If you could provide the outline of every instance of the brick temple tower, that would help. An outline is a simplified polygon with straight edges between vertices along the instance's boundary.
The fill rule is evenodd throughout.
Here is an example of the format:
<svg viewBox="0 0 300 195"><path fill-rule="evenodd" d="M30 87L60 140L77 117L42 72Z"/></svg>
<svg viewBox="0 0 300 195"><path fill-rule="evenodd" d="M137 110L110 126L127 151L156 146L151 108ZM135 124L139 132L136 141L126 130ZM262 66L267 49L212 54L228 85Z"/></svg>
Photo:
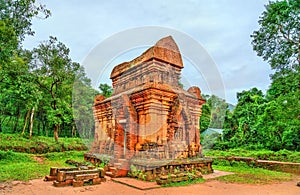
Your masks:
<svg viewBox="0 0 300 195"><path fill-rule="evenodd" d="M202 154L200 142L199 119L201 115L201 107L206 101L202 99L199 87L191 87L186 91L181 87L179 82L181 71L184 67L179 49L172 37L168 36L160 40L141 55L131 61L122 63L114 67L110 77L112 80L114 92L112 96L106 99L100 95L96 96L94 103L95 131L95 139L91 152L96 153L110 155L116 163L119 159L148 158L161 159L173 159L195 157L200 157Z"/></svg>

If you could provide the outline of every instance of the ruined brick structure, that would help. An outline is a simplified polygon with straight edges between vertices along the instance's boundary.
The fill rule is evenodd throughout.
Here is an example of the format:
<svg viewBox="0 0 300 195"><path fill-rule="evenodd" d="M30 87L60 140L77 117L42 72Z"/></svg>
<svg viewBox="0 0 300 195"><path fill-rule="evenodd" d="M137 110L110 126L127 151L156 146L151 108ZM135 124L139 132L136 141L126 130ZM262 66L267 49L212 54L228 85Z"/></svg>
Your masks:
<svg viewBox="0 0 300 195"><path fill-rule="evenodd" d="M140 56L129 62L125 62L114 67L110 77L112 80L114 91L112 97L105 99L102 95L95 96L94 106L95 128L95 140L91 152L109 155L118 163L118 159L150 158L153 159L185 159L191 157L202 157L199 129L199 119L201 115L201 107L206 101L202 99L199 87L192 87L187 90L182 89L179 83L180 76L183 65L182 59L178 47L172 37L168 36L160 40L152 47L147 50Z"/></svg>

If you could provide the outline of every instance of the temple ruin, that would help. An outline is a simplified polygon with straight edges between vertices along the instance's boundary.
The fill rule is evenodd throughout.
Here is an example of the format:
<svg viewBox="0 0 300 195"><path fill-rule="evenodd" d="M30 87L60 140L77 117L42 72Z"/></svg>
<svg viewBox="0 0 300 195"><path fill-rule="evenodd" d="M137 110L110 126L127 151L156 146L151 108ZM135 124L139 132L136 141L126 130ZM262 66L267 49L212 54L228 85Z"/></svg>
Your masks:
<svg viewBox="0 0 300 195"><path fill-rule="evenodd" d="M197 87L190 87L187 91L182 88L180 84L180 75L183 68L183 62L179 49L171 35L160 40L141 55L131 61L122 63L114 67L110 76L113 86L113 95L107 99L98 94L95 98L94 105L95 131L95 139L90 153L85 156L86 159L91 159L91 155L97 156L109 156L110 165L118 164L119 169L125 170L123 174L133 165L145 171L164 167L163 170L168 169L170 165L182 167L200 167L199 170L205 168L206 171L211 172L211 160L203 158L201 149L200 140L199 121L201 114L201 108L205 101L201 96L201 90ZM186 161L186 159L194 159L191 161Z"/></svg>

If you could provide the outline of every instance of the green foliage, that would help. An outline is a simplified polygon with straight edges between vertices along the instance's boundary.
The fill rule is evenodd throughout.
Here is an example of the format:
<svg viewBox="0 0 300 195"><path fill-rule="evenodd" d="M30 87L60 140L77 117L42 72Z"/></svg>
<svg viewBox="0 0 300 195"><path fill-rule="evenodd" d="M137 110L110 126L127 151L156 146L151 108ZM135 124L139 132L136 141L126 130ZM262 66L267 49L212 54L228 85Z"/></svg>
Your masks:
<svg viewBox="0 0 300 195"><path fill-rule="evenodd" d="M80 78L80 74L79 76L74 83L73 88L72 101L73 113L74 121L75 119L77 129L79 133L82 138L93 138L94 126L93 106L94 102L94 98L97 93L98 95L98 91L97 91L91 87L91 85L90 80L85 77L85 75L81 76L84 78Z"/></svg>
<svg viewBox="0 0 300 195"><path fill-rule="evenodd" d="M64 162L68 159L83 160L83 156L84 152L73 151L69 152L49 153L38 156L35 156L31 154L13 152L11 151L0 151L0 182L4 181L15 180L27 181L31 179L40 178L45 176L49 174L50 167L68 167L70 166ZM41 162L37 162L34 158L37 157L43 160Z"/></svg>
<svg viewBox="0 0 300 195"><path fill-rule="evenodd" d="M58 162L65 163L66 160L71 159L76 161L79 160L79 161L83 159L83 155L85 151L66 151L64 152L56 152L48 153L41 155L42 157L46 158L46 160L50 161L54 161Z"/></svg>
<svg viewBox="0 0 300 195"><path fill-rule="evenodd" d="M22 41L25 37L25 35L34 35L34 31L31 28L32 22L31 22L34 17L45 18L49 17L51 14L49 10L43 5L37 3L36 0L0 0L0 10L1 8L0 20L5 20L9 26L10 25L13 28L15 33L14 33L19 39L19 41Z"/></svg>
<svg viewBox="0 0 300 195"><path fill-rule="evenodd" d="M112 87L105 83L103 85L102 82L99 86L99 88L101 92L100 94L106 98L110 97L112 95L113 91Z"/></svg>
<svg viewBox="0 0 300 195"><path fill-rule="evenodd" d="M44 176L45 173L46 175L46 166L37 166L38 164L30 155L22 153L17 153L10 151L0 151L0 183L1 181L14 180L23 180L27 181L27 180Z"/></svg>
<svg viewBox="0 0 300 195"><path fill-rule="evenodd" d="M284 149L300 151L300 92L299 88L300 84L300 49L299 45L300 35L299 23L300 19L300 1L296 0L287 1L270 1L259 20L260 29L254 32L252 36L253 49L268 62L275 72L272 76L272 83L265 96L261 91L255 88L237 94L238 103L232 114L228 114L225 121L223 139L214 145L214 149L224 149L241 147L251 149L267 149L275 151Z"/></svg>
<svg viewBox="0 0 300 195"><path fill-rule="evenodd" d="M208 127L209 129L211 114L210 107L207 103L203 105L202 108L202 114L200 118L200 133L203 133Z"/></svg>
<svg viewBox="0 0 300 195"><path fill-rule="evenodd" d="M61 143L57 144L54 140L48 137L37 136L33 136L31 140L25 137L13 134L0 134L0 150L2 150L6 151L10 150L18 152L34 153L39 154L50 152L57 152L75 150L87 150L87 148L83 140L79 138L61 138Z"/></svg>
<svg viewBox="0 0 300 195"><path fill-rule="evenodd" d="M294 150L299 151L300 149L300 122L299 118L300 114L300 95L299 91L292 91L282 94L274 96L274 94L279 94L274 86L278 83L274 82L271 87L271 91L267 97L264 96L261 91L254 88L248 91L243 91L242 93L238 93L238 103L232 114L228 115L225 121L225 127L223 133L223 140L216 144L214 148L217 149L225 149L239 147L251 149L264 149L264 148L276 151L282 149Z"/></svg>
<svg viewBox="0 0 300 195"><path fill-rule="evenodd" d="M13 56L14 50L16 50L18 44L17 37L15 34L14 29L10 26L3 20L0 20L0 60L1 64L2 64L8 61L11 56Z"/></svg>
<svg viewBox="0 0 300 195"><path fill-rule="evenodd" d="M207 129L208 127L222 129L223 127L224 122L226 114L227 111L228 113L228 104L222 99L214 95L211 96L207 95L203 95L203 96L207 101L202 107L202 114L200 120L200 131L201 133Z"/></svg>
<svg viewBox="0 0 300 195"><path fill-rule="evenodd" d="M17 153L10 151L1 151L0 149L0 163L2 164L9 163L14 161L25 162L34 162L33 159L32 159L27 155L23 153Z"/></svg>
<svg viewBox="0 0 300 195"><path fill-rule="evenodd" d="M69 90L72 90L71 85L73 84L76 74L80 67L80 65L76 63L73 63L69 57L69 49L62 43L57 41L57 39L51 36L49 41L41 44L37 48L33 50L33 57L32 64L34 72L37 76L35 80L36 82L44 93L46 97L49 96L50 100L48 107L52 108L47 115L49 120L50 124L61 124L62 120L66 120L64 112L72 112L68 110L71 106L70 103L71 99L67 96L72 92Z"/></svg>
<svg viewBox="0 0 300 195"><path fill-rule="evenodd" d="M254 88L250 90L241 92L237 94L238 103L235 108L232 115L227 118L225 128L223 133L223 137L225 141L232 142L235 147L239 147L244 145L249 144L259 145L261 140L258 140L256 135L259 134L258 130L253 127L256 121L257 116L262 113L262 106L265 102L263 94L259 89Z"/></svg>
<svg viewBox="0 0 300 195"><path fill-rule="evenodd" d="M128 174L129 177L137 178L143 180L147 179L146 178L145 172L144 174L141 170L140 170L135 167L134 165L130 165L130 172Z"/></svg>
<svg viewBox="0 0 300 195"><path fill-rule="evenodd" d="M92 100L96 92L92 90L89 79L85 77L84 69L78 63L74 63L69 57L69 49L55 38L50 36L50 40L42 43L32 51L22 50L22 42L26 35L34 35L34 31L31 28L32 19L36 17L41 18L46 18L50 16L50 11L34 0L0 0L0 6L1 10L0 17L0 105L0 132L11 133L22 133L30 132L30 136L35 135L50 135L54 132L57 136L68 136L77 137L76 128L72 111L72 91L75 78L86 86L85 89L90 92L85 97L89 96ZM91 119L85 120L78 119L84 123L79 125L81 134L88 135L89 138L93 137L93 130L90 124ZM87 103L82 103L80 110L91 110L91 102ZM33 118L33 121L29 122L30 114ZM74 116L79 116L78 111Z"/></svg>
<svg viewBox="0 0 300 195"><path fill-rule="evenodd" d="M299 45L300 35L300 0L284 0L282 1L270 1L262 15L259 20L260 28L258 31L254 31L252 38L253 49L257 52L258 55L263 57L263 59L268 61L272 68L278 71L287 70L295 71L295 70L299 71L300 63L300 49Z"/></svg>

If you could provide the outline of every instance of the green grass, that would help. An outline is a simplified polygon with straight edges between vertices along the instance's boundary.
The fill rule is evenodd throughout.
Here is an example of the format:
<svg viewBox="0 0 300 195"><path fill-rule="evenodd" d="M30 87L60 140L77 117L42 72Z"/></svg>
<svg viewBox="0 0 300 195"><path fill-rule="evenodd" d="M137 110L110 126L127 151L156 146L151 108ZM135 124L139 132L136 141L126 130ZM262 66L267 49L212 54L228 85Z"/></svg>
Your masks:
<svg viewBox="0 0 300 195"><path fill-rule="evenodd" d="M56 152L76 150L80 151L81 150L87 150L86 143L87 145L86 140L84 140L80 138L59 138L59 143L55 142L54 138L50 137L38 136L33 136L32 139L27 138L26 136L22 136L17 134L4 134L0 133L0 150L2 150L6 151L11 150L16 152L20 152L40 154L45 153L52 152Z"/></svg>
<svg viewBox="0 0 300 195"><path fill-rule="evenodd" d="M85 151L75 151L61 152L49 153L36 156L32 154L12 152L13 151L0 151L0 182L16 180L27 181L31 179L40 178L49 175L50 167L71 167L64 162L69 159L79 161L83 161L83 155ZM43 161L41 162L37 162L33 157L37 157Z"/></svg>
<svg viewBox="0 0 300 195"><path fill-rule="evenodd" d="M213 166L213 169L215 169L223 171L233 172L236 174L224 176L217 178L216 179L216 180L233 183L254 184L266 184L279 182L288 181L292 179L293 179L293 175L288 173L278 172L264 169L260 168L256 168L248 166L246 163L242 162L231 162L220 160L216 160Z"/></svg>
<svg viewBox="0 0 300 195"><path fill-rule="evenodd" d="M255 150L235 149L231 149L226 151L216 150L205 150L204 153L205 156L218 157L227 157L232 156L247 157L251 157L263 160L271 160L289 162L293 162L300 163L300 152L284 150L277 151L263 150L253 151Z"/></svg>
<svg viewBox="0 0 300 195"><path fill-rule="evenodd" d="M85 141L79 138L59 138L59 143L55 142L54 138L51 137L35 136L29 139L25 136L24 137L16 134L0 134L0 182L14 180L19 180L26 181L32 179L44 177L44 176L49 174L50 167L69 167L69 165L64 162L69 159L77 161L83 161L83 155L87 149ZM40 162L36 161L37 158Z"/></svg>

